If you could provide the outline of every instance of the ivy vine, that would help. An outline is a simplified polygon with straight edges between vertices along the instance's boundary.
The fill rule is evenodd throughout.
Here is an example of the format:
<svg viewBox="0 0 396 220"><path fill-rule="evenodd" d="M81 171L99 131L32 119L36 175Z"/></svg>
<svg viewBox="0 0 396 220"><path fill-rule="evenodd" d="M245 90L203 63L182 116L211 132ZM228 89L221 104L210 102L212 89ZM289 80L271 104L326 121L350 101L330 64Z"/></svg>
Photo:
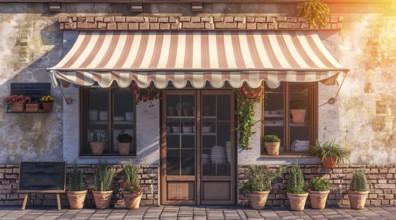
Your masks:
<svg viewBox="0 0 396 220"><path fill-rule="evenodd" d="M252 127L254 124L254 104L260 101L261 93L262 89L260 88L255 89L249 88L245 83L241 89L237 90L236 96L237 98L237 104L236 117L237 123L235 128L239 135L239 138L242 149L247 150L245 149L250 149L250 140L252 133Z"/></svg>
<svg viewBox="0 0 396 220"><path fill-rule="evenodd" d="M323 2L320 1L322 0L309 0L311 1L304 2L298 12L298 16L301 16L306 18L308 23L312 25L315 29L317 29L321 26L325 26L327 22L327 18L328 18L330 14L330 10L327 4Z"/></svg>

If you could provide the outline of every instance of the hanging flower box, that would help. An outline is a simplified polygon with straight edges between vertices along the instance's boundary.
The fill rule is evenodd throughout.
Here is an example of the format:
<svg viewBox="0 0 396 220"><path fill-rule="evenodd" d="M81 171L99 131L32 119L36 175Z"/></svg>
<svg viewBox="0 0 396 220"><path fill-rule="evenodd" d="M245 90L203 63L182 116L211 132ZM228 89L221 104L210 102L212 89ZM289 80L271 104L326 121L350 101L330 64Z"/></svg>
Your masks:
<svg viewBox="0 0 396 220"><path fill-rule="evenodd" d="M12 112L23 112L24 108L24 104L31 101L30 97L25 96L21 95L19 95L13 94L15 95L10 95L6 97L4 97L2 101L8 105L6 106L10 106Z"/></svg>
<svg viewBox="0 0 396 220"><path fill-rule="evenodd" d="M38 112L39 110L39 104L37 103L27 103L25 106L25 112Z"/></svg>

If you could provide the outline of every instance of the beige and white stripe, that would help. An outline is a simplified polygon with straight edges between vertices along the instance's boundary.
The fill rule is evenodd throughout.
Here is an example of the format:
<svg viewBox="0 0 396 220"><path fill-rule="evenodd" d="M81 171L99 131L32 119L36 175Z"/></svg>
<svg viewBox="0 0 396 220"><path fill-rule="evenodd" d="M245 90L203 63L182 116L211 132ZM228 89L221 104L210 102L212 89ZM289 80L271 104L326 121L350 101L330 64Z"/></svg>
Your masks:
<svg viewBox="0 0 396 220"><path fill-rule="evenodd" d="M81 32L74 45L66 56L55 66L49 69L53 74L55 78L83 86L90 86L97 82L101 87L108 87L115 81L122 87L128 87L133 80L141 87L146 87L152 82L159 88L165 88L171 81L176 88L185 87L188 81L196 88L203 88L207 80L214 88L221 88L227 81L232 87L239 88L245 81L252 87L258 87L264 80L270 87L276 87L280 81L306 82L323 80L348 69L342 67L331 55L314 32L274 31L259 32L203 31L186 32L152 31L150 32Z"/></svg>

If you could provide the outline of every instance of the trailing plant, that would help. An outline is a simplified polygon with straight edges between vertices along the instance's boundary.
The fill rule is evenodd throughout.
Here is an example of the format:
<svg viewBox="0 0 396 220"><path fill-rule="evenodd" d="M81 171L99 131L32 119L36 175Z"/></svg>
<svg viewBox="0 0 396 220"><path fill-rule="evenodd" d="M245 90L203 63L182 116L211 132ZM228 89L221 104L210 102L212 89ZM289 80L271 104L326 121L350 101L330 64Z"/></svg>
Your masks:
<svg viewBox="0 0 396 220"><path fill-rule="evenodd" d="M282 176L286 169L283 165L279 169L273 170L271 171L270 169L265 166L259 166L255 165L257 166L251 166L250 169L250 174L248 180L243 184L243 188L242 189L247 192L250 193L254 191L270 191L271 189L272 181L275 179L282 177Z"/></svg>
<svg viewBox="0 0 396 220"><path fill-rule="evenodd" d="M117 136L117 140L121 143L131 143L132 141L132 136L128 134L121 134Z"/></svg>
<svg viewBox="0 0 396 220"><path fill-rule="evenodd" d="M304 101L300 100L292 100L290 103L290 109L306 109L306 105L305 105Z"/></svg>
<svg viewBox="0 0 396 220"><path fill-rule="evenodd" d="M80 191L84 190L84 186L83 177L81 170L79 169L76 160L74 163L71 171L68 175L67 187L68 191Z"/></svg>
<svg viewBox="0 0 396 220"><path fill-rule="evenodd" d="M326 191L330 190L330 184L329 179L317 177L314 177L309 183L309 188L313 191Z"/></svg>
<svg viewBox="0 0 396 220"><path fill-rule="evenodd" d="M309 153L310 151L310 155L319 157L323 160L328 157L332 157L336 158L336 162L338 163L345 162L349 162L349 159L348 152L339 145L335 143L335 140L330 141L327 141L320 145L318 141L316 146L310 146Z"/></svg>
<svg viewBox="0 0 396 220"><path fill-rule="evenodd" d="M281 141L279 137L276 135L264 135L264 142L279 142Z"/></svg>
<svg viewBox="0 0 396 220"><path fill-rule="evenodd" d="M293 165L295 166L290 166L288 169L289 178L287 187L287 191L288 193L297 194L304 194L307 192L304 181L304 176L302 171L299 165Z"/></svg>
<svg viewBox="0 0 396 220"><path fill-rule="evenodd" d="M107 165L107 162L105 161L100 160L98 164L97 164L95 168L94 181L92 188L96 191L110 191L112 187L112 183L115 172L115 170Z"/></svg>
<svg viewBox="0 0 396 220"><path fill-rule="evenodd" d="M132 85L131 86L135 95L136 104L138 104L140 102L152 101L158 99L160 99L161 95L160 90L156 88L154 84L152 83L146 88L139 88L136 83L132 83ZM153 106L151 103L149 107L151 107Z"/></svg>
<svg viewBox="0 0 396 220"><path fill-rule="evenodd" d="M349 190L352 191L356 191L361 192L368 191L368 188L367 179L363 169L358 169L353 172L352 178L349 186Z"/></svg>
<svg viewBox="0 0 396 220"><path fill-rule="evenodd" d="M254 124L254 104L260 101L260 96L255 96L255 98L248 98L243 94L242 89L241 89L237 91L237 102L236 119L237 121L235 130L239 133L239 136L240 142L242 149L249 149L250 142L250 138L252 134L252 127ZM244 90L250 91L251 90L255 90L246 86Z"/></svg>
<svg viewBox="0 0 396 220"><path fill-rule="evenodd" d="M311 1L304 2L298 12L298 16L301 16L307 19L307 22L312 25L315 29L317 29L321 26L325 26L327 22L327 18L328 18L330 14L330 10L327 4L318 0L309 0Z"/></svg>
<svg viewBox="0 0 396 220"><path fill-rule="evenodd" d="M131 160L125 167L124 170L123 175L123 179L126 183L128 181L132 182L139 183L138 168Z"/></svg>

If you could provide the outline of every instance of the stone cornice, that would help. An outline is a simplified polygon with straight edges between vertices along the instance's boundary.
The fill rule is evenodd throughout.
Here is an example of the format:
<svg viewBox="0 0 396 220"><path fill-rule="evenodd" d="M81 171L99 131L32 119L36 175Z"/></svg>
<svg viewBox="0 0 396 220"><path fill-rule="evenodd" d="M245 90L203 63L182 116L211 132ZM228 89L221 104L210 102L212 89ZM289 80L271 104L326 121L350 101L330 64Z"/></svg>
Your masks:
<svg viewBox="0 0 396 220"><path fill-rule="evenodd" d="M273 16L207 16L203 17L199 16L166 16L164 17L150 16L74 16L60 15L59 20L61 30L89 30L104 31L109 30L114 31L139 30L143 31L148 30L315 30L312 26L307 23L305 18L299 17ZM342 28L343 16L329 16L327 26L319 28L319 30L338 30Z"/></svg>

